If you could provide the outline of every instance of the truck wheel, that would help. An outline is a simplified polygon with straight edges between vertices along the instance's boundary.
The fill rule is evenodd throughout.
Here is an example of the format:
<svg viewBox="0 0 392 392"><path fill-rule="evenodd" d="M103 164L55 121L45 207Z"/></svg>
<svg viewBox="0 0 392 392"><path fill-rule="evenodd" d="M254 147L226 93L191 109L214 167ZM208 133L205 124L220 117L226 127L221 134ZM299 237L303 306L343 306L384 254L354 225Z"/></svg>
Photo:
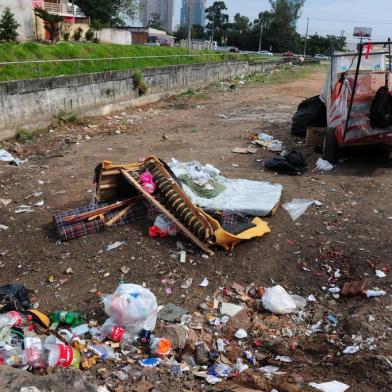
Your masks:
<svg viewBox="0 0 392 392"><path fill-rule="evenodd" d="M334 163L337 157L338 144L335 137L335 128L327 128L327 129L324 136L323 147L323 158L331 163Z"/></svg>

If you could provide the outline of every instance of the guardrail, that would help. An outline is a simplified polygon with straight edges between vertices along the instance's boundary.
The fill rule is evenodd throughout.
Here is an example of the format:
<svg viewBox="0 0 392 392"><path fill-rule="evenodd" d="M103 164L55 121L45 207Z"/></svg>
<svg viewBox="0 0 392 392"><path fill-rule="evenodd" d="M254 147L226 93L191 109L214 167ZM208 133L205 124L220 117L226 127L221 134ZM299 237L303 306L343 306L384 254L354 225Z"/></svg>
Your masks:
<svg viewBox="0 0 392 392"><path fill-rule="evenodd" d="M20 80L47 77L81 74L142 68L152 68L173 65L214 62L223 61L240 61L242 60L251 61L251 56L239 53L205 53L190 55L186 54L182 55L142 56L99 58L86 58L64 59L0 62L0 81Z"/></svg>

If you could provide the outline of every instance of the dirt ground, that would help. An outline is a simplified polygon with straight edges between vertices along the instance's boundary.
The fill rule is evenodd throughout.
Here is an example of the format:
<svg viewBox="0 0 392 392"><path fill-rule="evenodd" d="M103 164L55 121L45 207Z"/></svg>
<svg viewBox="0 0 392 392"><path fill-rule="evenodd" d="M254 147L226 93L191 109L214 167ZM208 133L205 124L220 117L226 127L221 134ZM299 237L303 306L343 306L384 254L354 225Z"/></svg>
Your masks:
<svg viewBox="0 0 392 392"><path fill-rule="evenodd" d="M386 358L392 359L392 323L391 272L383 279L376 277L370 261L382 268L392 264L392 160L369 152L343 152L342 160L332 172L326 174L315 171L315 162L321 155L304 145L304 140L290 135L290 120L300 101L319 92L325 77L325 70L316 70L302 77L283 83L240 83L235 91L226 84L217 84L194 94L188 94L149 106L103 117L88 119L88 125L66 124L49 127L33 143L23 145L23 155L29 161L21 166L0 165L0 198L13 199L9 206L0 206L0 224L9 226L8 230L0 232L0 284L21 282L35 292L42 310L71 309L85 312L89 317L101 320L104 316L96 292L112 293L120 279L137 284L145 283L157 296L161 304L171 302L191 310L202 302L216 289L236 282L245 285L253 283L263 286L280 284L290 291L306 297L312 293L338 319L341 336L359 335L376 338L376 348L372 350L365 348L355 355L326 355L331 348L325 340L315 340L313 349L304 352L305 362L288 364L287 368L300 374L306 382L338 380L351 386L350 391L391 391L392 370ZM322 203L321 207L312 206L297 222L293 222L285 210L280 207L275 215L266 219L272 232L262 238L242 243L231 254L216 248L216 256L203 259L200 252L183 238L153 239L148 237L147 229L151 222L141 222L64 243L58 241L52 225L52 217L55 213L88 203L94 196L93 175L95 166L104 159L119 163L132 162L153 154L169 162L172 157L182 161L196 160L216 166L227 177L270 181L282 184L284 188L282 203L297 198L316 199ZM231 152L234 147L247 147L251 134L266 131L284 142L287 149L301 151L306 158L310 169L302 176L283 176L263 169L261 161L275 155L261 148L255 155L240 155ZM344 280L366 275L369 288L378 288L388 291L385 297L372 299L358 298L334 300L322 287L327 286L329 276L323 267L324 254L332 255L334 266L341 269L342 276L337 283L340 287ZM186 264L180 264L172 255L178 252L176 243L179 239L189 248ZM190 276L197 285L206 276L210 283L208 287L184 290L179 287ZM33 206L33 213L14 214L20 204L33 204L44 199L44 206ZM107 246L116 241L125 241L123 247L107 252ZM120 269L124 266L131 268L125 277ZM44 192L41 196L28 197L37 191ZM165 294L168 287L172 288L172 294ZM74 274L65 273L70 266ZM47 280L52 274L54 282Z"/></svg>

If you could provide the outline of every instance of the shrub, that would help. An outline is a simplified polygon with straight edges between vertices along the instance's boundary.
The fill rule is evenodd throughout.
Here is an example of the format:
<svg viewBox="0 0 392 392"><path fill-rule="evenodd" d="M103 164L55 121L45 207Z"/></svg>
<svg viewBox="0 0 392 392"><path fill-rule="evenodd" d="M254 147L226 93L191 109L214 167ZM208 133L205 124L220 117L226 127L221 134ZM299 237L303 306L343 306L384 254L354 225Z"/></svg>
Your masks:
<svg viewBox="0 0 392 392"><path fill-rule="evenodd" d="M83 30L80 26L78 29L76 29L73 35L73 39L76 41L80 41L80 40L82 37Z"/></svg>
<svg viewBox="0 0 392 392"><path fill-rule="evenodd" d="M33 132L26 129L20 129L16 132L16 136L15 137L18 142L23 144L27 142L29 142L33 140Z"/></svg>
<svg viewBox="0 0 392 392"><path fill-rule="evenodd" d="M92 41L94 37L94 30L91 28L89 28L85 34L85 37L87 41Z"/></svg>
<svg viewBox="0 0 392 392"><path fill-rule="evenodd" d="M95 37L94 37L92 41L94 43L98 44L100 42L99 38Z"/></svg>

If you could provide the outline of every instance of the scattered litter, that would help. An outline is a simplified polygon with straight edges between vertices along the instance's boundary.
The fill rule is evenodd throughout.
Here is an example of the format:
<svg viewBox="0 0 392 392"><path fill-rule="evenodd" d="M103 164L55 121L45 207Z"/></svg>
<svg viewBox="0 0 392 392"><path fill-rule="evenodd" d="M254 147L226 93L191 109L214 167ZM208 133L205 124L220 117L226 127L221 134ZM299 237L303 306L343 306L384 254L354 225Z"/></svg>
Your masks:
<svg viewBox="0 0 392 392"><path fill-rule="evenodd" d="M140 362L138 363L143 367L151 368L156 367L160 364L162 360L159 358L149 358L138 361Z"/></svg>
<svg viewBox="0 0 392 392"><path fill-rule="evenodd" d="M30 207L32 206L26 205L20 205L15 211L16 214L23 213L27 213L34 212L34 210Z"/></svg>
<svg viewBox="0 0 392 392"><path fill-rule="evenodd" d="M233 153L246 154L254 154L258 151L257 148L251 147L244 148L238 147L237 147L232 150Z"/></svg>
<svg viewBox="0 0 392 392"><path fill-rule="evenodd" d="M44 200L42 200L36 203L34 203L34 205L39 207L44 205Z"/></svg>
<svg viewBox="0 0 392 392"><path fill-rule="evenodd" d="M277 314L286 314L295 312L297 308L296 304L290 295L286 291L282 286L278 285L273 287L265 289L265 293L262 297L262 303L265 309Z"/></svg>
<svg viewBox="0 0 392 392"><path fill-rule="evenodd" d="M209 282L207 278L205 277L201 283L198 285L201 287L207 287L209 284Z"/></svg>
<svg viewBox="0 0 392 392"><path fill-rule="evenodd" d="M304 214L307 209L312 205L316 203L316 201L315 200L303 199L293 199L292 201L288 203L284 203L282 206L289 214L292 220L295 221Z"/></svg>
<svg viewBox="0 0 392 392"><path fill-rule="evenodd" d="M226 315L230 317L233 317L237 314L244 309L244 307L239 305L234 304L225 302L222 302L221 305L220 311L222 315Z"/></svg>
<svg viewBox="0 0 392 392"><path fill-rule="evenodd" d="M329 292L335 294L339 293L341 291L339 287L332 287L328 289Z"/></svg>
<svg viewBox="0 0 392 392"><path fill-rule="evenodd" d="M116 242L111 244L107 246L107 251L110 251L120 247L125 244L125 241L116 241Z"/></svg>
<svg viewBox="0 0 392 392"><path fill-rule="evenodd" d="M187 289L191 287L193 280L193 278L188 278L181 286L182 289Z"/></svg>
<svg viewBox="0 0 392 392"><path fill-rule="evenodd" d="M158 319L161 320L169 322L174 322L180 320L182 316L188 313L189 312L185 309L177 306L175 304L169 303L164 306L158 313Z"/></svg>
<svg viewBox="0 0 392 392"><path fill-rule="evenodd" d="M330 381L332 382L318 383L309 383L310 386L323 392L344 392L351 387L338 381Z"/></svg>
<svg viewBox="0 0 392 392"><path fill-rule="evenodd" d="M388 275L384 274L386 273L380 270L375 270L375 273L376 277L380 278L384 278Z"/></svg>
<svg viewBox="0 0 392 392"><path fill-rule="evenodd" d="M4 231L9 229L9 227L5 225L1 224L0 225L0 231Z"/></svg>
<svg viewBox="0 0 392 392"><path fill-rule="evenodd" d="M14 157L8 152L4 149L0 149L0 161L7 162L12 162L14 161Z"/></svg>
<svg viewBox="0 0 392 392"><path fill-rule="evenodd" d="M186 261L186 251L182 250L180 252L180 263L185 263Z"/></svg>
<svg viewBox="0 0 392 392"><path fill-rule="evenodd" d="M307 299L308 302L317 302L317 301L316 297L312 294L308 296Z"/></svg>
<svg viewBox="0 0 392 392"><path fill-rule="evenodd" d="M283 156L277 157L270 159L266 160L264 166L267 169L283 174L294 175L303 174L307 168L307 164L305 159L302 154L296 151L291 151Z"/></svg>
<svg viewBox="0 0 392 392"><path fill-rule="evenodd" d="M329 171L333 170L334 166L329 162L328 161L321 158L319 158L316 163L316 168L321 171Z"/></svg>
<svg viewBox="0 0 392 392"><path fill-rule="evenodd" d="M343 352L345 354L353 354L357 353L360 349L360 347L358 346L348 346L348 348L347 346Z"/></svg>
<svg viewBox="0 0 392 392"><path fill-rule="evenodd" d="M375 297L379 297L387 295L385 294L387 293L383 290L368 290L364 293L366 293L367 298Z"/></svg>
<svg viewBox="0 0 392 392"><path fill-rule="evenodd" d="M291 358L286 356L281 356L277 355L275 359L281 362L289 363L293 362Z"/></svg>
<svg viewBox="0 0 392 392"><path fill-rule="evenodd" d="M0 203L4 205L5 206L6 206L12 202L12 199L10 199L0 198Z"/></svg>
<svg viewBox="0 0 392 392"><path fill-rule="evenodd" d="M234 336L238 339L243 339L247 337L248 336L248 332L247 334L246 330L242 329L238 329L235 333Z"/></svg>

